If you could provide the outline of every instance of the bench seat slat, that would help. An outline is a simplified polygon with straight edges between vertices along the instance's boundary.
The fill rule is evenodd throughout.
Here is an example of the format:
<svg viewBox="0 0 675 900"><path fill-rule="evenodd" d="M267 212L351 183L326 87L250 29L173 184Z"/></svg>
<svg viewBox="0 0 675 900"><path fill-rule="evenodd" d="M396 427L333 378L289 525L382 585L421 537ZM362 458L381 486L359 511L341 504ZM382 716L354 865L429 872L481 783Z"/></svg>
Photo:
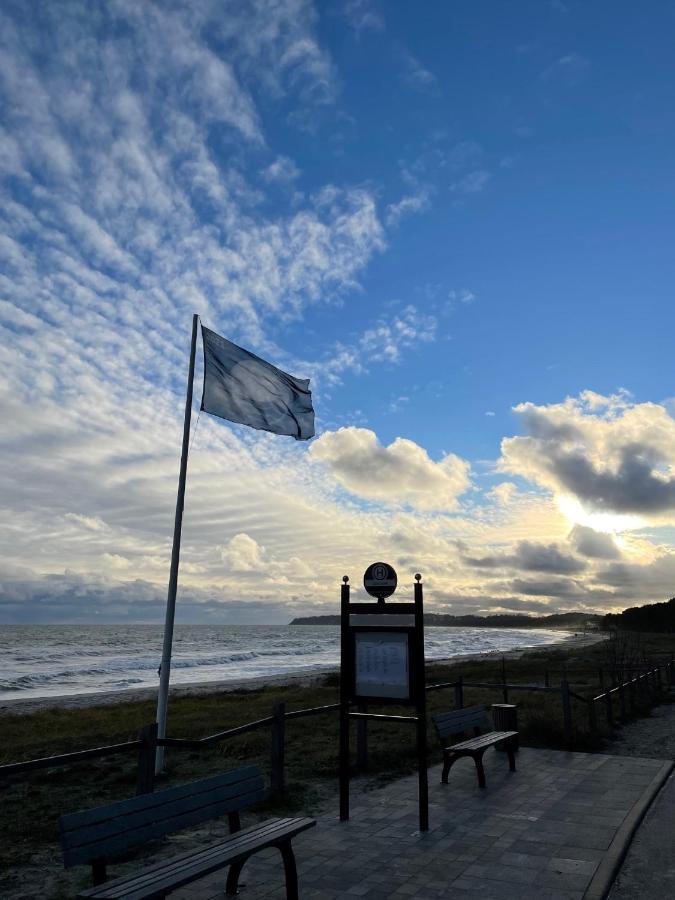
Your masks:
<svg viewBox="0 0 675 900"><path fill-rule="evenodd" d="M155 795L156 803L148 803L144 808L123 815L111 816L104 820L69 830L62 830L62 844L64 849L75 850L112 838L120 834L133 832L137 829L147 825L156 825L160 837L162 823L171 821L181 814L186 814L204 808L212 808L215 804L239 803L247 803L247 798L260 792L264 787L260 776L232 785L216 785L206 790L197 791L191 795L175 797L162 797L163 794L172 794L172 790L162 791Z"/></svg>
<svg viewBox="0 0 675 900"><path fill-rule="evenodd" d="M206 876L231 863L246 857L251 853L292 837L317 824L312 818L271 820L236 833L218 844L173 858L145 869L141 874L112 881L77 895L84 900L141 900L159 895Z"/></svg>
<svg viewBox="0 0 675 900"><path fill-rule="evenodd" d="M160 822L152 822L129 831L120 831L113 835L73 849L64 849L64 863L66 867L100 858L111 858L123 852L184 828L190 827L264 800L268 794L262 789L255 792L250 792L245 795L205 806L164 819Z"/></svg>
<svg viewBox="0 0 675 900"><path fill-rule="evenodd" d="M445 748L446 752L467 751L479 750L512 737L516 736L519 732L511 731L505 731L503 732L493 732L473 738Z"/></svg>
<svg viewBox="0 0 675 900"><path fill-rule="evenodd" d="M86 892L87 897L95 895L118 883L125 885L133 884L135 890L143 888L149 884L154 887L158 874L166 879L192 865L208 864L217 857L220 861L220 865L226 865L230 853L235 850L240 855L245 852L249 842L254 846L264 847L266 838L283 839L285 829L291 828L301 820L289 818L268 820L230 835L202 849L194 849L160 862L144 867L141 871L129 876L123 876L98 888L93 888Z"/></svg>

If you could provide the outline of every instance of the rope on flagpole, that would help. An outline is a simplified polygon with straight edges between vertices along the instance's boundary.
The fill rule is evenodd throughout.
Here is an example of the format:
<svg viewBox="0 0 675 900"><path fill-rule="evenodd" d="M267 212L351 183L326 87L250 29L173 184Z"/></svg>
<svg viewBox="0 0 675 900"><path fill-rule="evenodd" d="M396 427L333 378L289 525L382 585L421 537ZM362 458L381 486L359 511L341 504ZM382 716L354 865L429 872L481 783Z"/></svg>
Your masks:
<svg viewBox="0 0 675 900"><path fill-rule="evenodd" d="M198 416L196 421L194 430L190 444L189 450L191 451L193 446L196 435L199 422L201 413L201 409L198 413Z"/></svg>

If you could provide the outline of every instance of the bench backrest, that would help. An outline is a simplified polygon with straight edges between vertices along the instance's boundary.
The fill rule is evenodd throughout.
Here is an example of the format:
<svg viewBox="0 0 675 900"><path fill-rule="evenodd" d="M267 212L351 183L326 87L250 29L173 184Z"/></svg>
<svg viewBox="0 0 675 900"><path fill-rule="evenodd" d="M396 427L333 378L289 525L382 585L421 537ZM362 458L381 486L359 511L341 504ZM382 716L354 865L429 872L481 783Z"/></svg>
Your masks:
<svg viewBox="0 0 675 900"><path fill-rule="evenodd" d="M145 794L111 804L62 816L60 820L61 840L66 867L108 859L126 851L179 830L228 814L232 814L263 800L267 796L261 771L252 766L149 794Z"/></svg>
<svg viewBox="0 0 675 900"><path fill-rule="evenodd" d="M491 725L485 707L481 705L476 705L432 716L433 722L441 742L449 736L475 730L479 731L484 728L491 729Z"/></svg>

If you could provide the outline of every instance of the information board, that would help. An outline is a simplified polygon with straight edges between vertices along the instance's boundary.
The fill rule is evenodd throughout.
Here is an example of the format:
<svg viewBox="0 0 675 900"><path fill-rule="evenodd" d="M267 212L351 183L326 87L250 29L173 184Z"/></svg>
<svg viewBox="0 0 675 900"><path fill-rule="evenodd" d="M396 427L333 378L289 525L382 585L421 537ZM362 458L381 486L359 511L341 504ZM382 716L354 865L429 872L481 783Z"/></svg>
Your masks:
<svg viewBox="0 0 675 900"><path fill-rule="evenodd" d="M358 631L354 633L355 645L355 695L362 697L381 697L406 700L410 700L410 681L408 636L407 632L383 631Z"/></svg>

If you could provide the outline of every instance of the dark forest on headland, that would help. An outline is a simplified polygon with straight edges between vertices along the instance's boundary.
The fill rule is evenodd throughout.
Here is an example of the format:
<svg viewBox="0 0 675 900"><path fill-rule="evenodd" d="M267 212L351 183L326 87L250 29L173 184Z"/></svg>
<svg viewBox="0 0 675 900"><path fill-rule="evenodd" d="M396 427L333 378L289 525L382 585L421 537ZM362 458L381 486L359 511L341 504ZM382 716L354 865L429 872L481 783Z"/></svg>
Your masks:
<svg viewBox="0 0 675 900"><path fill-rule="evenodd" d="M561 628L578 631L590 628L595 629L613 629L649 632L675 632L675 598L665 602L628 608L620 613L611 613L607 614L570 612L543 616L532 616L524 614L499 614L486 616L470 615L455 615L432 613L425 613L425 624L429 627L483 627L506 628ZM290 625L340 625L340 615L322 615L294 618Z"/></svg>

